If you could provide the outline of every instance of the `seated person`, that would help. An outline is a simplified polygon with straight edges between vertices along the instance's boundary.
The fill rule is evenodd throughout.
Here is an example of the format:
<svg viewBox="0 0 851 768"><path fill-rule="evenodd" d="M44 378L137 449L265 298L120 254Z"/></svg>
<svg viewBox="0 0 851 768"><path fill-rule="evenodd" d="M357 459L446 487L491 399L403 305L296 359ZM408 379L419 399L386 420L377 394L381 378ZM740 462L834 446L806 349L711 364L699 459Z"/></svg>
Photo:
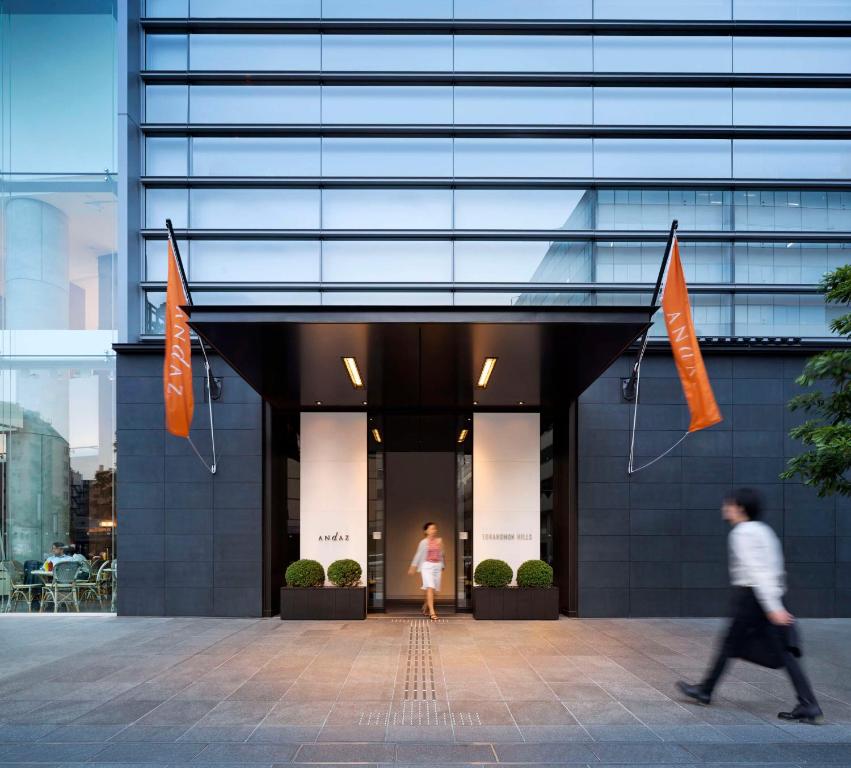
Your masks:
<svg viewBox="0 0 851 768"><path fill-rule="evenodd" d="M52 554L47 558L42 567L45 570L52 571L57 563L72 560L72 558L65 554L65 546L63 542L54 542L52 545Z"/></svg>

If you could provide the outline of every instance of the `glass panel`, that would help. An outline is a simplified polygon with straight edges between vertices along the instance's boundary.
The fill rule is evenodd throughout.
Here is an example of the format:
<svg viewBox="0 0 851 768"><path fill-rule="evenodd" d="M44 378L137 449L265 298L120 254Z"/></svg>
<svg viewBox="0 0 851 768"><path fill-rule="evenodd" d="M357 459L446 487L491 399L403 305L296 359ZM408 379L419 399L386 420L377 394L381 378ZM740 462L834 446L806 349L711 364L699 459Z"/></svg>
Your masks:
<svg viewBox="0 0 851 768"><path fill-rule="evenodd" d="M455 90L455 123L463 124L590 124L592 119L592 88L531 87L491 87L457 86Z"/></svg>
<svg viewBox="0 0 851 768"><path fill-rule="evenodd" d="M733 197L736 229L756 231L763 230L786 230L791 231L814 230L828 230L839 231L851 229L851 193L838 191L810 190L802 191L736 190Z"/></svg>
<svg viewBox="0 0 851 768"><path fill-rule="evenodd" d="M146 53L145 68L149 70L187 70L187 35L156 35L148 34L145 40L145 47Z"/></svg>
<svg viewBox="0 0 851 768"><path fill-rule="evenodd" d="M322 148L323 175L327 176L424 177L453 176L452 139L402 138L324 138Z"/></svg>
<svg viewBox="0 0 851 768"><path fill-rule="evenodd" d="M191 264L187 267L190 281L211 282L311 282L320 280L320 241L212 241L200 240L193 243Z"/></svg>
<svg viewBox="0 0 851 768"><path fill-rule="evenodd" d="M322 276L324 281L351 282L373 281L380 282L450 282L452 278L452 243L423 241L359 242L327 241L323 243L322 260Z"/></svg>
<svg viewBox="0 0 851 768"><path fill-rule="evenodd" d="M151 176L186 176L188 172L188 139L184 137L148 137L145 141L145 174Z"/></svg>
<svg viewBox="0 0 851 768"><path fill-rule="evenodd" d="M658 178L725 178L731 176L731 141L724 139L594 139L594 151L595 175L600 177L621 178L639 177ZM742 177L756 174L736 173Z"/></svg>
<svg viewBox="0 0 851 768"><path fill-rule="evenodd" d="M483 138L479 139L455 139L455 176L462 177L559 177L565 178L588 177L593 176L592 161L592 139L495 139Z"/></svg>
<svg viewBox="0 0 851 768"><path fill-rule="evenodd" d="M804 73L851 73L851 40L841 37L825 38L803 37L788 38L774 37L735 37L733 43L735 72L749 72L770 73L778 71L778 62L782 62L782 72Z"/></svg>
<svg viewBox="0 0 851 768"><path fill-rule="evenodd" d="M576 291L538 292L522 292L512 291L483 293L479 292L457 292L454 296L454 304L464 306L586 306L594 304L594 295Z"/></svg>
<svg viewBox="0 0 851 768"><path fill-rule="evenodd" d="M191 207L191 226L195 228L225 229L316 229L319 225L319 190L313 189L191 189L190 193Z"/></svg>
<svg viewBox="0 0 851 768"><path fill-rule="evenodd" d="M145 89L145 121L149 123L186 123L188 112L188 85L147 85Z"/></svg>
<svg viewBox="0 0 851 768"><path fill-rule="evenodd" d="M736 0L734 10L735 19L794 20L851 20L851 5L845 0Z"/></svg>
<svg viewBox="0 0 851 768"><path fill-rule="evenodd" d="M327 86L323 88L322 120L326 123L370 124L450 124L452 120L452 88L448 86Z"/></svg>
<svg viewBox="0 0 851 768"><path fill-rule="evenodd" d="M592 0L536 0L532 3L527 0L455 0L454 7L455 18L514 19L592 19Z"/></svg>
<svg viewBox="0 0 851 768"><path fill-rule="evenodd" d="M594 88L594 123L604 125L730 125L732 117L731 89L727 88Z"/></svg>
<svg viewBox="0 0 851 768"><path fill-rule="evenodd" d="M292 71L319 70L321 66L320 37L314 34L290 35L262 34L192 34L190 38L190 62L192 70L285 70Z"/></svg>
<svg viewBox="0 0 851 768"><path fill-rule="evenodd" d="M188 224L188 189L166 189L154 188L145 190L145 228L165 229L165 218L170 218L175 228L186 228Z"/></svg>
<svg viewBox="0 0 851 768"><path fill-rule="evenodd" d="M452 227L451 190L403 189L374 189L368 190L329 189L323 190L322 205L322 227L332 229L446 229Z"/></svg>
<svg viewBox="0 0 851 768"><path fill-rule="evenodd" d="M453 64L452 38L447 35L325 35L322 42L322 69L329 71L451 71Z"/></svg>
<svg viewBox="0 0 851 768"><path fill-rule="evenodd" d="M195 137L192 141L192 175L197 176L283 176L290 177L320 175L320 138L250 137Z"/></svg>
<svg viewBox="0 0 851 768"><path fill-rule="evenodd" d="M168 261L166 240L145 240L145 280L166 282L167 278ZM191 267L191 253L190 240L178 239L177 244L184 267L188 271Z"/></svg>
<svg viewBox="0 0 851 768"><path fill-rule="evenodd" d="M639 2L632 0L594 0L594 18L599 19L692 20L725 20L731 18L731 0L690 0L686 4L680 0L643 0Z"/></svg>
<svg viewBox="0 0 851 768"><path fill-rule="evenodd" d="M735 176L745 178L782 178L845 179L851 178L851 142L847 141L749 140L742 139L733 141L733 165Z"/></svg>
<svg viewBox="0 0 851 768"><path fill-rule="evenodd" d="M0 91L2 98L0 109L0 146L6 154L2 170L22 173L82 173L117 169L115 154L116 77L115 46L115 23L111 4L95 0L80 0L75 3L2 3L2 22L0 26ZM67 7L69 12L56 12Z"/></svg>
<svg viewBox="0 0 851 768"><path fill-rule="evenodd" d="M660 242L643 243L637 242L600 242L594 248L595 280L601 283L634 283L655 284L664 253L665 244ZM707 283L725 283L731 280L731 245L727 243L681 243L679 247L686 279L690 284Z"/></svg>
<svg viewBox="0 0 851 768"><path fill-rule="evenodd" d="M190 16L198 18L206 17L216 18L320 18L321 0L240 0L239 4L234 4L233 0L190 0Z"/></svg>
<svg viewBox="0 0 851 768"><path fill-rule="evenodd" d="M532 282L591 282L593 278L592 245L587 242L554 241L550 242L505 242L459 241L455 245L455 280L459 282L504 282L509 283Z"/></svg>
<svg viewBox="0 0 851 768"><path fill-rule="evenodd" d="M589 229L593 227L594 191L565 189L561 190L457 190L455 200L455 226L460 229Z"/></svg>
<svg viewBox="0 0 851 768"><path fill-rule="evenodd" d="M592 71L592 57L591 38L574 36L484 35L456 35L455 40L455 52L454 65L456 71L553 72Z"/></svg>
<svg viewBox="0 0 851 768"><path fill-rule="evenodd" d="M319 123L319 86L252 86L242 85L237 86L191 86L190 111L191 122L204 123L258 123L262 124L277 123Z"/></svg>
<svg viewBox="0 0 851 768"><path fill-rule="evenodd" d="M733 90L735 124L739 125L830 126L851 126L851 93L846 89L833 88L819 89L755 89L744 88Z"/></svg>
<svg viewBox="0 0 851 768"><path fill-rule="evenodd" d="M368 557L366 578L368 599L368 608L381 610L384 606L385 587L384 580L385 485L384 480L384 444L368 438L368 454L367 458L368 478L368 499L367 503L368 521ZM380 415L370 416L370 427L380 426Z"/></svg>
<svg viewBox="0 0 851 768"><path fill-rule="evenodd" d="M171 18L188 17L189 0L145 0L145 16L153 18L158 17Z"/></svg>
<svg viewBox="0 0 851 768"><path fill-rule="evenodd" d="M818 283L826 273L844 264L851 263L851 244L802 243L735 243L735 265L737 282L748 284L811 284Z"/></svg>
<svg viewBox="0 0 851 768"><path fill-rule="evenodd" d="M472 453L472 430L473 422L471 416L458 416L458 431L460 436L462 428L468 430L466 439L456 446L456 530L459 536L456 545L456 608L472 608L472 596L473 580L472 576L473 520Z"/></svg>
<svg viewBox="0 0 851 768"><path fill-rule="evenodd" d="M350 0L323 0L322 10L324 18L408 18L412 19L425 18L443 18L448 19L452 17L452 0L359 0L355 3Z"/></svg>
<svg viewBox="0 0 851 768"><path fill-rule="evenodd" d="M828 324L839 308L827 308L821 295L782 295L742 294L735 297L735 334L741 336L757 336L828 337L832 335Z"/></svg>
<svg viewBox="0 0 851 768"><path fill-rule="evenodd" d="M625 189L609 190L601 189L598 193L597 228L603 230L668 230L673 219L679 219L681 229L708 230L731 229L731 192L718 190L675 190L655 189L647 190Z"/></svg>
<svg viewBox="0 0 851 768"><path fill-rule="evenodd" d="M624 36L602 36L594 37L594 71L629 72L732 72L732 46L730 37Z"/></svg>
<svg viewBox="0 0 851 768"><path fill-rule="evenodd" d="M321 304L341 306L349 305L380 306L448 306L452 304L452 294L448 292L386 292L382 291L362 292L337 292L323 291Z"/></svg>

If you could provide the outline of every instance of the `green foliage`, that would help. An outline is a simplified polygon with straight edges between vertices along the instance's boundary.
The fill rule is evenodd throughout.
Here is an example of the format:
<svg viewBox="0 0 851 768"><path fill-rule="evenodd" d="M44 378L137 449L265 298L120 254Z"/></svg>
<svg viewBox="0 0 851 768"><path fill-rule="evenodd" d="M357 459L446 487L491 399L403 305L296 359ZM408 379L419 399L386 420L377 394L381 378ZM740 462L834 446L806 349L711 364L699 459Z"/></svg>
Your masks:
<svg viewBox="0 0 851 768"><path fill-rule="evenodd" d="M507 586L511 581L513 577L513 572L510 566L506 562L496 559L487 559L482 561L476 566L474 574L474 582L480 586L498 588Z"/></svg>
<svg viewBox="0 0 851 768"><path fill-rule="evenodd" d="M819 387L795 397L789 402L789 409L806 412L811 418L790 430L790 436L802 442L809 450L789 460L786 470L780 476L783 480L799 476L806 485L816 489L821 498L832 494L851 495L851 348L824 351L810 358L796 382L803 387ZM844 265L826 275L821 284L827 302L848 306L851 302L851 265ZM831 329L839 335L851 340L851 312L833 319Z"/></svg>
<svg viewBox="0 0 851 768"><path fill-rule="evenodd" d="M330 564L328 568L328 578L335 586L342 587L350 587L357 586L361 580L362 570L358 562L351 559L340 559Z"/></svg>
<svg viewBox="0 0 851 768"><path fill-rule="evenodd" d="M315 587L324 585L325 577L325 572L321 564L315 560L305 559L301 559L291 564L286 570L285 575L285 580L288 587Z"/></svg>
<svg viewBox="0 0 851 768"><path fill-rule="evenodd" d="M552 567L542 560L528 560L519 566L517 573L517 587L547 588L552 586L553 582L553 571Z"/></svg>

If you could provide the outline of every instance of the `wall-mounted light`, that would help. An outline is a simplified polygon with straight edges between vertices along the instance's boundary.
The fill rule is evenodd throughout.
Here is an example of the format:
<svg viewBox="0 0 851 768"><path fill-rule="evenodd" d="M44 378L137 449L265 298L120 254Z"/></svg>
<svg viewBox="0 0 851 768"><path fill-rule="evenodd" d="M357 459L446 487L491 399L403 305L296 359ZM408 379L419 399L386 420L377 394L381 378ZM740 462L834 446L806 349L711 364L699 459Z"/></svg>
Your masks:
<svg viewBox="0 0 851 768"><path fill-rule="evenodd" d="M487 387L498 358L496 357L486 357L483 363L481 371L476 386L483 389Z"/></svg>
<svg viewBox="0 0 851 768"><path fill-rule="evenodd" d="M467 428L462 428L459 435L457 441L460 444L464 442L468 435L469 431Z"/></svg>
<svg viewBox="0 0 851 768"><path fill-rule="evenodd" d="M362 378L355 358L350 356L344 356L341 358L347 373L354 388L359 389L364 388L364 383Z"/></svg>
<svg viewBox="0 0 851 768"><path fill-rule="evenodd" d="M382 439L379 431L378 428L373 428L372 427L371 432L373 438L377 443L381 443Z"/></svg>

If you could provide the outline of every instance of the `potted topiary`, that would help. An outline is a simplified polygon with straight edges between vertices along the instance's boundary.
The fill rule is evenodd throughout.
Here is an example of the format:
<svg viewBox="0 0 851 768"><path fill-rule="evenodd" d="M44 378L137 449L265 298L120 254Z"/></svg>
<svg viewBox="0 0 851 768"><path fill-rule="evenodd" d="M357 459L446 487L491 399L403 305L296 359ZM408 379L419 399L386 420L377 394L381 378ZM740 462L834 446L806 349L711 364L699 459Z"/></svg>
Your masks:
<svg viewBox="0 0 851 768"><path fill-rule="evenodd" d="M281 618L291 620L343 620L364 619L366 615L366 603L365 588L356 586L360 579L361 569L357 562L350 560L337 561L329 566L328 576L334 586L325 586L325 572L321 564L314 560L303 559L293 563L286 569L285 576L286 586L281 589Z"/></svg>
<svg viewBox="0 0 851 768"><path fill-rule="evenodd" d="M510 565L500 560L483 560L476 568L474 573L473 608L474 618L490 620L557 620L559 615L559 601L558 588L553 586L553 570L548 564L540 560L528 560L517 569L517 587L508 587L513 575Z"/></svg>

